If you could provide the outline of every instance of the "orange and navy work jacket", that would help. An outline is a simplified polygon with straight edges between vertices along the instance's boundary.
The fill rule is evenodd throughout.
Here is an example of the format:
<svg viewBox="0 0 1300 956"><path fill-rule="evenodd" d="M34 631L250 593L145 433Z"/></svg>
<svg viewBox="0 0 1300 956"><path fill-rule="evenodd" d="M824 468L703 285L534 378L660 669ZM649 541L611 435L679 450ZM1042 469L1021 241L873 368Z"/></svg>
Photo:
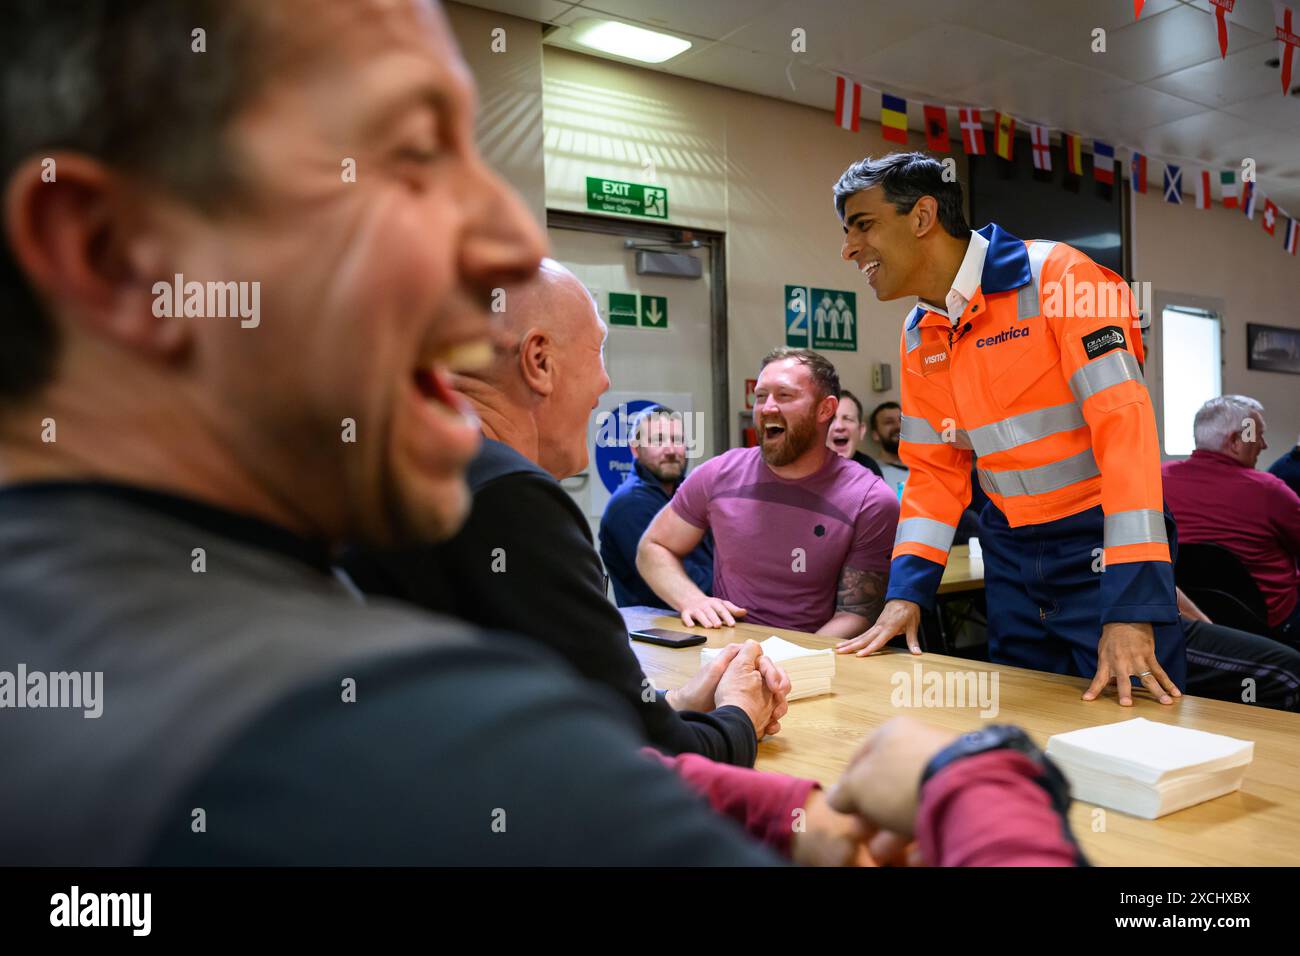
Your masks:
<svg viewBox="0 0 1300 956"><path fill-rule="evenodd" d="M931 606L960 519L971 498L972 452L980 485L1011 527L1044 526L1100 505L1103 513L1102 621L1176 621L1170 548L1166 533L1156 421L1141 370L1143 354L1138 315L1129 289L1120 277L1064 243L1039 240L1025 243L992 223L979 231L989 242L980 284L958 322L918 304L905 321L900 350L902 423L899 454L909 468L891 567L889 596Z"/></svg>

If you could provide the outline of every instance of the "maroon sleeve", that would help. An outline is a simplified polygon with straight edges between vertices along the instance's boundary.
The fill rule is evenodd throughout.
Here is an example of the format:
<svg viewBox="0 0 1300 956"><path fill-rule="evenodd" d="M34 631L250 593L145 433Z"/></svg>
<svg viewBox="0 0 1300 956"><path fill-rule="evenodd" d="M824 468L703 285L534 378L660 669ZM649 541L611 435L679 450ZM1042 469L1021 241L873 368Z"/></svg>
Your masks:
<svg viewBox="0 0 1300 956"><path fill-rule="evenodd" d="M810 792L820 786L815 781L717 763L697 754L683 754L668 758L651 748L643 748L643 752L675 772L692 790L706 798L713 810L738 822L749 835L789 859L796 810L804 808Z"/></svg>
<svg viewBox="0 0 1300 956"><path fill-rule="evenodd" d="M707 530L709 526L709 503L713 496L712 491L715 475L721 455L705 462L691 471L670 499L670 505L675 513L683 520L694 527Z"/></svg>
<svg viewBox="0 0 1300 956"><path fill-rule="evenodd" d="M1029 758L1013 751L997 750L956 761L927 781L922 790L916 832L923 859L931 866L1073 866L1082 863L1081 855L1068 830L1068 823L1054 809L1048 792L1036 782L1039 770Z"/></svg>

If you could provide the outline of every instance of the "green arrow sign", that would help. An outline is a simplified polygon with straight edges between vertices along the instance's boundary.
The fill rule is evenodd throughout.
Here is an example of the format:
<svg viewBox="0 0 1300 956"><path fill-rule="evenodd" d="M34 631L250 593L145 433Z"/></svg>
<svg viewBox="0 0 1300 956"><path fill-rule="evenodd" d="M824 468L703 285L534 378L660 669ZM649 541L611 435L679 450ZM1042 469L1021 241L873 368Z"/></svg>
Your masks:
<svg viewBox="0 0 1300 956"><path fill-rule="evenodd" d="M668 322L668 309L666 297L642 295L640 311L641 326L647 328L666 329Z"/></svg>

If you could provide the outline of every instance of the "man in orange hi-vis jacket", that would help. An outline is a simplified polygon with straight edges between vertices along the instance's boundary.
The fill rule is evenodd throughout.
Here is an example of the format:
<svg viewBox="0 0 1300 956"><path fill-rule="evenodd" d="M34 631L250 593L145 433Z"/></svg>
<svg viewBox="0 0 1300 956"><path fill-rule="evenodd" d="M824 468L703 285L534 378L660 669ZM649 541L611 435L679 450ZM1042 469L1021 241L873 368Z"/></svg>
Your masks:
<svg viewBox="0 0 1300 956"><path fill-rule="evenodd" d="M972 452L978 457L978 481L991 500L980 520L992 661L1094 678L1083 698L1091 700L1115 682L1120 703L1130 705L1135 677L1162 703L1172 703L1186 680L1187 655L1176 603L1171 557L1174 528L1164 509L1156 422L1141 372L1142 344L1131 294L1120 277L1062 242L1020 240L994 224L972 232L963 218L961 184L943 179L944 166L922 153L902 153L854 163L835 185L835 202L845 233L842 256L856 264L882 301L917 295L918 303L906 318L900 344L902 424L900 454L911 470L902 501L886 604L875 626L838 648L868 654L902 633L915 654L921 609L932 605L960 517L970 499Z"/></svg>

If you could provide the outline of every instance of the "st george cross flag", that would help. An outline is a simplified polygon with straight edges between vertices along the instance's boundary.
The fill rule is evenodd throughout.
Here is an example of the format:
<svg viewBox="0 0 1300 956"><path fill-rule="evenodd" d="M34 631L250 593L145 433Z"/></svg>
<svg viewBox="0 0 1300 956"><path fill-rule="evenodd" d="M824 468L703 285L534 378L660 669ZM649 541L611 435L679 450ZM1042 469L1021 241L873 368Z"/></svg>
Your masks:
<svg viewBox="0 0 1300 956"><path fill-rule="evenodd" d="M1166 202L1177 204L1182 204L1182 186L1181 181L1182 175L1181 168L1170 164L1166 164L1164 175L1164 197Z"/></svg>
<svg viewBox="0 0 1300 956"><path fill-rule="evenodd" d="M950 152L947 110L945 106L925 105L924 110L925 127L928 147L931 151L942 152Z"/></svg>
<svg viewBox="0 0 1300 956"><path fill-rule="evenodd" d="M1279 43L1282 91L1284 95L1290 91L1293 63L1293 59L1300 44L1300 16L1296 16L1295 11L1280 0L1274 0L1275 16L1275 35Z"/></svg>
<svg viewBox="0 0 1300 956"><path fill-rule="evenodd" d="M1236 168L1227 170L1221 170L1219 176L1221 185L1222 203L1227 208L1236 208L1238 204L1238 185Z"/></svg>
<svg viewBox="0 0 1300 956"><path fill-rule="evenodd" d="M1082 174L1082 162L1081 139L1077 134L1065 133L1063 137L1063 144L1067 165L1067 170L1070 174L1078 176Z"/></svg>
<svg viewBox="0 0 1300 956"><path fill-rule="evenodd" d="M1014 118L1005 113L997 112L995 116L995 152L1000 158L1010 161L1012 157L1014 142Z"/></svg>
<svg viewBox="0 0 1300 956"><path fill-rule="evenodd" d="M906 101L902 98L882 92L881 109L881 117L882 135L884 139L906 145L907 141L907 110Z"/></svg>
<svg viewBox="0 0 1300 956"><path fill-rule="evenodd" d="M1135 20L1140 18L1140 16L1145 0L1134 0Z"/></svg>
<svg viewBox="0 0 1300 956"><path fill-rule="evenodd" d="M1243 213L1248 219L1252 220L1255 213L1256 205L1256 190L1254 181L1244 183L1243 187L1242 206Z"/></svg>
<svg viewBox="0 0 1300 956"><path fill-rule="evenodd" d="M1050 136L1048 128L1041 125L1031 125L1032 156L1034 168L1043 171L1051 171Z"/></svg>
<svg viewBox="0 0 1300 956"><path fill-rule="evenodd" d="M1221 58L1226 58L1226 53L1228 41L1226 14L1232 12L1236 0L1209 0L1215 7L1219 46L1221 53Z"/></svg>
<svg viewBox="0 0 1300 956"><path fill-rule="evenodd" d="M836 104L835 108L837 124L843 129L857 132L859 128L859 122L862 87L857 83L841 75L836 75Z"/></svg>
<svg viewBox="0 0 1300 956"><path fill-rule="evenodd" d="M964 149L967 154L974 155L983 155L986 151L980 111L976 109L960 108L959 113L959 121L962 132Z"/></svg>
<svg viewBox="0 0 1300 956"><path fill-rule="evenodd" d="M1262 225L1265 231L1271 236L1275 234L1276 221L1278 214L1278 207L1271 199L1265 198L1264 208L1262 218Z"/></svg>
<svg viewBox="0 0 1300 956"><path fill-rule="evenodd" d="M1195 207L1199 209L1210 209L1212 201L1210 173L1208 169L1202 169L1195 172Z"/></svg>
<svg viewBox="0 0 1300 956"><path fill-rule="evenodd" d="M1147 190L1148 181L1147 164L1147 157L1139 152L1134 151L1131 161L1130 177L1132 190L1145 194Z"/></svg>
<svg viewBox="0 0 1300 956"><path fill-rule="evenodd" d="M1107 184L1113 184L1114 178L1114 148L1109 144L1095 139L1093 144L1094 164L1094 177L1099 182Z"/></svg>
<svg viewBox="0 0 1300 956"><path fill-rule="evenodd" d="M1293 256L1296 255L1298 242L1300 238L1300 224L1294 219L1288 217L1284 238L1284 250Z"/></svg>

